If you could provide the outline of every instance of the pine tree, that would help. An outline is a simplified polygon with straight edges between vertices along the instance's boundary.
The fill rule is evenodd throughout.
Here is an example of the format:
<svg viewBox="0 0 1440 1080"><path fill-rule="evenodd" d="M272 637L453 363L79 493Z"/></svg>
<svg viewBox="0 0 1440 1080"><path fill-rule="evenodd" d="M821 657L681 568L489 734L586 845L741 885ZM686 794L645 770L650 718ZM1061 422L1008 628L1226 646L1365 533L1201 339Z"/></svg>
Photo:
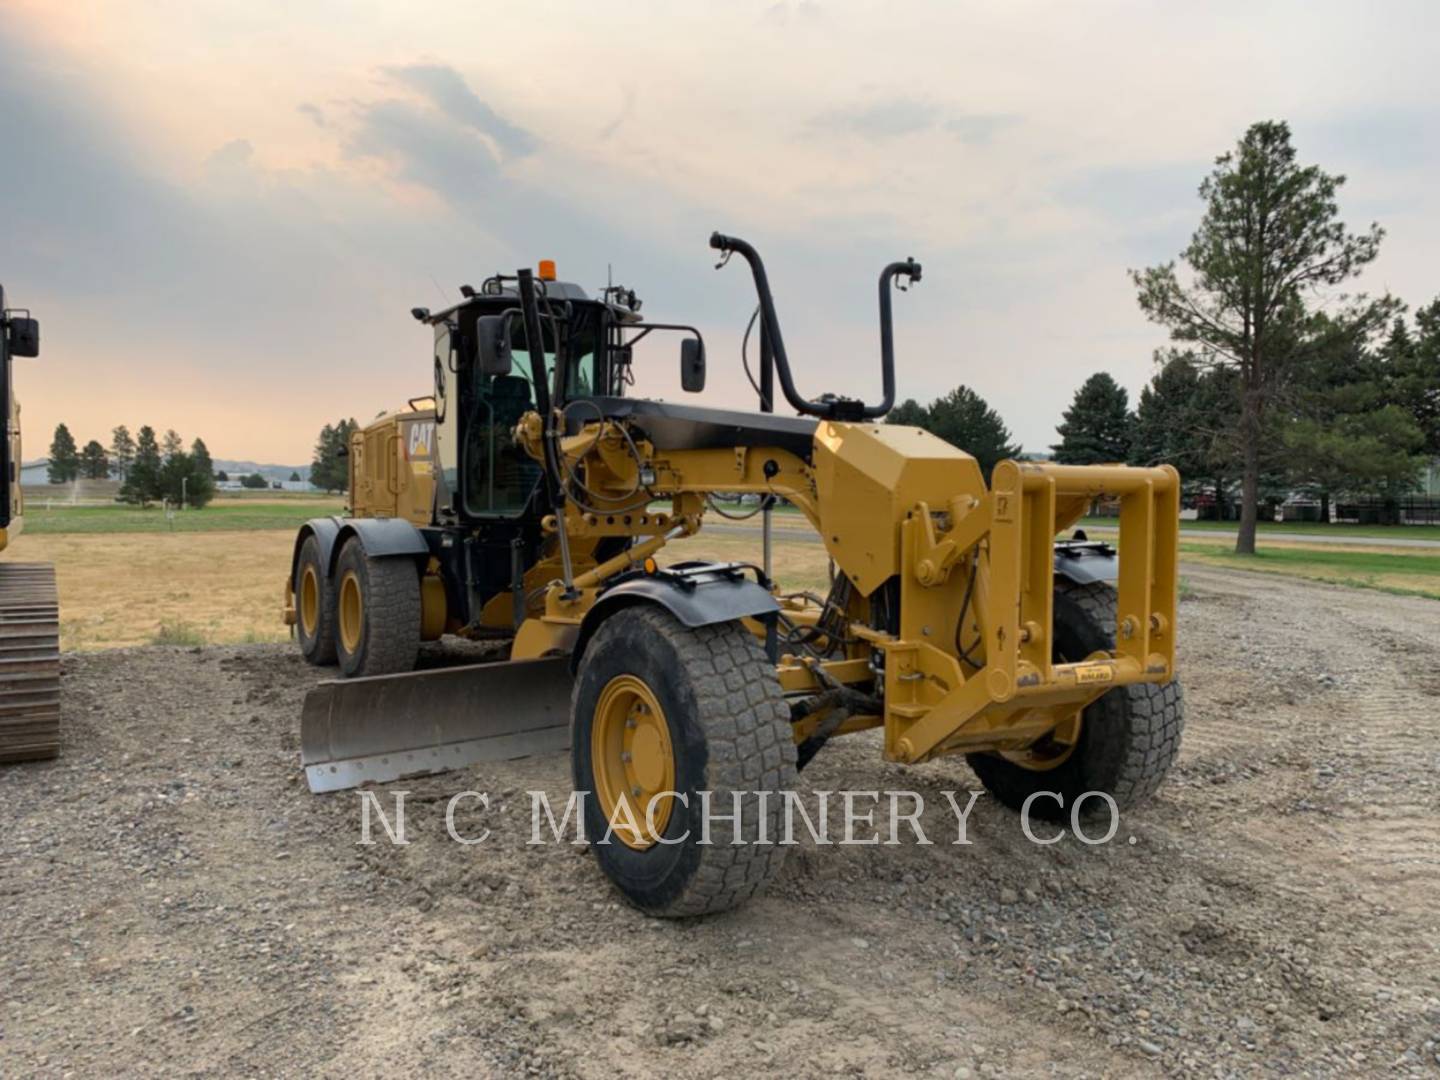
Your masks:
<svg viewBox="0 0 1440 1080"><path fill-rule="evenodd" d="M1440 458L1440 298L1416 312L1416 332L1412 337L1402 319L1397 318L1381 353L1385 361L1391 400L1409 412L1422 433L1424 453Z"/></svg>
<svg viewBox="0 0 1440 1080"><path fill-rule="evenodd" d="M60 422L56 427L50 448L47 472L49 482L53 484L68 483L79 477L81 463L75 440L65 424Z"/></svg>
<svg viewBox="0 0 1440 1080"><path fill-rule="evenodd" d="M886 422L892 424L919 427L925 427L928 419L928 410L913 399L908 399L894 408L886 417Z"/></svg>
<svg viewBox="0 0 1440 1080"><path fill-rule="evenodd" d="M1116 463L1127 460L1130 447L1132 418L1129 411L1128 394L1107 372L1100 372L1091 376L1077 391L1070 407L1063 415L1064 419L1057 429L1062 441L1053 446L1056 461L1063 464L1082 464Z"/></svg>
<svg viewBox="0 0 1440 1080"><path fill-rule="evenodd" d="M313 486L322 490L333 492L346 490L349 484L348 449L351 436L357 428L356 421L352 418L340 420L336 425L325 424L318 437L311 466L310 481Z"/></svg>
<svg viewBox="0 0 1440 1080"><path fill-rule="evenodd" d="M1001 418L982 398L967 386L961 385L929 405L927 430L976 458L987 481L998 461L1016 456L1020 451L1020 446L1011 442L1011 434Z"/></svg>
<svg viewBox="0 0 1440 1080"><path fill-rule="evenodd" d="M120 498L129 503L144 506L163 497L162 482L163 461L154 430L147 425L140 428L136 439L135 452L126 480L121 489Z"/></svg>
<svg viewBox="0 0 1440 1080"><path fill-rule="evenodd" d="M1173 261L1132 273L1139 305L1149 319L1168 328L1172 340L1193 345L1202 363L1237 370L1241 387L1238 429L1241 453L1241 516L1235 552L1254 555L1266 449L1274 435L1273 413L1281 390L1296 370L1307 362L1305 348L1317 293L1343 285L1377 257L1383 232L1377 224L1362 234L1351 233L1340 220L1336 195L1345 178L1298 165L1288 125L1280 121L1252 124L1233 151L1221 156L1198 190L1206 208L1200 224L1181 256L1192 272L1182 283ZM1353 327L1384 326L1397 309L1394 300L1337 297L1330 316Z"/></svg>
<svg viewBox="0 0 1440 1080"><path fill-rule="evenodd" d="M213 461L206 445L198 436L191 445L189 456L190 467L187 494L189 506L198 509L203 508L213 499L215 491L215 477L213 471Z"/></svg>
<svg viewBox="0 0 1440 1080"><path fill-rule="evenodd" d="M327 422L321 430L316 444L310 472L312 485L326 491L336 490L332 461L333 450L335 443L335 428Z"/></svg>
<svg viewBox="0 0 1440 1080"><path fill-rule="evenodd" d="M110 448L110 458L122 481L128 477L129 470L134 460L136 449L135 443L126 425L119 425L112 430L112 440Z"/></svg>
<svg viewBox="0 0 1440 1080"><path fill-rule="evenodd" d="M110 465L105 449L98 441L91 439L85 446L81 454L81 473L86 479L101 480L108 478Z"/></svg>

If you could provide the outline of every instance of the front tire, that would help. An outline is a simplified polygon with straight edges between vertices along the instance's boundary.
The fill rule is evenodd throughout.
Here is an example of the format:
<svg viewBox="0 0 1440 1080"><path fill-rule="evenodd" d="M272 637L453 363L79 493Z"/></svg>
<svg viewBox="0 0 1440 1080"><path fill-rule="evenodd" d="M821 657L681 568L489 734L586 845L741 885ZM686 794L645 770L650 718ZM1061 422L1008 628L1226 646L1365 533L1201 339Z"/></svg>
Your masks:
<svg viewBox="0 0 1440 1080"><path fill-rule="evenodd" d="M1035 792L1057 792L1063 801L1043 797L1032 802L1029 812L1039 819L1061 819L1067 816L1076 799L1087 792L1104 792L1123 810L1155 792L1178 754L1184 723L1184 701L1179 681L1162 684L1138 683L1114 688L1083 710L1075 745L1048 761L1043 749L1026 754L975 753L966 759L986 788L1001 802L1018 811ZM1117 594L1107 582L1073 586L1058 583L1054 606L1055 660L1081 661L1095 651L1113 650ZM1085 804L1092 810L1098 809L1099 799Z"/></svg>
<svg viewBox="0 0 1440 1080"><path fill-rule="evenodd" d="M367 556L359 538L350 538L341 551L335 575L336 651L341 672L346 678L389 674L413 670L419 649L421 622L420 576L412 559L403 556L378 558Z"/></svg>
<svg viewBox="0 0 1440 1080"><path fill-rule="evenodd" d="M689 629L660 608L644 606L620 610L601 625L584 653L572 698L572 767L575 790L584 793L585 831L600 867L630 903L649 914L668 917L701 915L731 909L758 894L780 869L787 848L779 845L785 795L796 782L796 755L788 711L775 672L756 638L736 622ZM704 809L700 792L710 793L709 843L702 844ZM738 799L740 822L730 820ZM646 811L653 801L656 813L647 821ZM632 804L628 816L617 804ZM640 831L628 829L632 816Z"/></svg>

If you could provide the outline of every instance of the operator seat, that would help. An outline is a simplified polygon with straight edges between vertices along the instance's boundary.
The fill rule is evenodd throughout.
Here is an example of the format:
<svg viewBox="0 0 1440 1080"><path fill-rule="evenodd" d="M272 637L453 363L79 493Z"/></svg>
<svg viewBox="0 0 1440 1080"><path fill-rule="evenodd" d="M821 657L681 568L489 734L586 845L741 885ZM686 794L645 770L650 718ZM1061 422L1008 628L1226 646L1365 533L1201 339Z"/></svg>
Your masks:
<svg viewBox="0 0 1440 1080"><path fill-rule="evenodd" d="M542 473L541 466L512 441L512 431L523 415L534 408L529 380L517 375L494 376L489 395L492 413L493 441L489 442L495 455L494 468L494 501L497 508L521 509Z"/></svg>

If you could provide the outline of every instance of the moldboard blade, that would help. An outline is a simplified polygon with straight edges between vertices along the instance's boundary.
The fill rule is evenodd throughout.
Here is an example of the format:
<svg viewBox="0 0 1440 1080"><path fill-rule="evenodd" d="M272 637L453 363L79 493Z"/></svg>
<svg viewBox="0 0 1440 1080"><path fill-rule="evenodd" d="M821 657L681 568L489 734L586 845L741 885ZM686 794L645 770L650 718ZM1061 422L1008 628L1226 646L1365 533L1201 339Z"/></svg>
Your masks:
<svg viewBox="0 0 1440 1080"><path fill-rule="evenodd" d="M568 748L571 677L568 657L475 665L321 683L304 700L301 725L301 758L311 792L328 792L408 777L434 774L484 761L506 760Z"/></svg>

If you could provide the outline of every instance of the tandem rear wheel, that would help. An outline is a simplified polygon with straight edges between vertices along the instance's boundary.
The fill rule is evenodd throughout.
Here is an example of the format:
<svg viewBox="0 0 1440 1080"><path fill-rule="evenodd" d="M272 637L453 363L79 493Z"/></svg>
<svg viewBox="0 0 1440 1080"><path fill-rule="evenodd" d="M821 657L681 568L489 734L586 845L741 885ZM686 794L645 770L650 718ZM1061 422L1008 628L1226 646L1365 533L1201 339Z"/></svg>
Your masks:
<svg viewBox="0 0 1440 1080"><path fill-rule="evenodd" d="M421 597L419 575L414 560L407 556L374 557L367 555L359 538L351 537L340 551L333 582L334 602L334 647L342 674L346 677L362 677L412 671L418 655L421 629Z"/></svg>
<svg viewBox="0 0 1440 1080"><path fill-rule="evenodd" d="M796 783L796 757L789 714L775 672L757 639L736 622L689 629L663 609L646 605L621 610L602 623L582 656L572 698L571 752L574 789L584 794L585 834L601 868L631 904L650 914L673 917L707 914L733 908L760 892L779 870L787 848L778 845L784 793ZM708 836L703 821L707 799L710 810ZM757 843L763 823L767 843Z"/></svg>

